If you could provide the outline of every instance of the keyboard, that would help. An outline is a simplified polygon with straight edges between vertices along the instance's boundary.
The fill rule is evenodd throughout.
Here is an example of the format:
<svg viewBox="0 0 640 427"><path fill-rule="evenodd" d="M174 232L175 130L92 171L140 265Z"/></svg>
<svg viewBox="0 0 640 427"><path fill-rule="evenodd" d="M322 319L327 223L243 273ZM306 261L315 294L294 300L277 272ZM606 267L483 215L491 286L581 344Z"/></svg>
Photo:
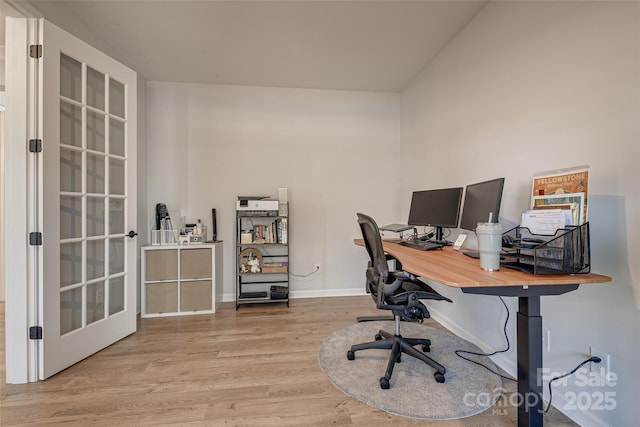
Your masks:
<svg viewBox="0 0 640 427"><path fill-rule="evenodd" d="M430 241L413 240L404 241L400 242L400 245L420 250L425 250L423 251L430 250L440 249L444 246L438 243Z"/></svg>

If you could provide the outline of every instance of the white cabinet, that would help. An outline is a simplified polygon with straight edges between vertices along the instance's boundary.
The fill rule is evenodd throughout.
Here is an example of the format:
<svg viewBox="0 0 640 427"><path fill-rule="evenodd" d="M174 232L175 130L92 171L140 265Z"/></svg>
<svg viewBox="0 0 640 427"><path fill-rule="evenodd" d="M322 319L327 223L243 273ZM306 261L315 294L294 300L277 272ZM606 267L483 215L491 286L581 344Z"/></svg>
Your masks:
<svg viewBox="0 0 640 427"><path fill-rule="evenodd" d="M210 243L184 246L170 245L154 245L142 247L141 268L142 273L141 310L141 317L147 317L215 313L216 309L222 300L222 242Z"/></svg>

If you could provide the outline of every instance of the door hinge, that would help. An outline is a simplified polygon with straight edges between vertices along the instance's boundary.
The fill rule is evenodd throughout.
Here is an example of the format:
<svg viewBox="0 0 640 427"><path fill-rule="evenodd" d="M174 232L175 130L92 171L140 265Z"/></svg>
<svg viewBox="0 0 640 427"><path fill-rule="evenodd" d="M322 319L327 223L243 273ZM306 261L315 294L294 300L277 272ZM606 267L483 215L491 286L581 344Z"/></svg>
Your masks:
<svg viewBox="0 0 640 427"><path fill-rule="evenodd" d="M40 139L30 139L29 142L29 152L36 153L42 152L42 140Z"/></svg>
<svg viewBox="0 0 640 427"><path fill-rule="evenodd" d="M33 326L29 328L29 339L34 340L41 340L43 337L43 331L41 326Z"/></svg>
<svg viewBox="0 0 640 427"><path fill-rule="evenodd" d="M33 246L37 246L42 245L42 233L40 232L33 232L29 233L29 244Z"/></svg>
<svg viewBox="0 0 640 427"><path fill-rule="evenodd" d="M29 50L29 54L31 58L41 58L42 56L43 46L40 44L36 44L34 45L30 45Z"/></svg>

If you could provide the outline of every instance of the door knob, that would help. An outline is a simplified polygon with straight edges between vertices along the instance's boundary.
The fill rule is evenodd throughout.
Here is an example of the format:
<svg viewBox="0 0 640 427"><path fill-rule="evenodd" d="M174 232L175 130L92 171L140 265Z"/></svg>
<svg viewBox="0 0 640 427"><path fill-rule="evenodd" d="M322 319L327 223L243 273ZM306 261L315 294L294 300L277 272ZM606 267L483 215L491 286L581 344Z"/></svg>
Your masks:
<svg viewBox="0 0 640 427"><path fill-rule="evenodd" d="M128 233L128 237L133 238L139 234L137 233L132 230Z"/></svg>

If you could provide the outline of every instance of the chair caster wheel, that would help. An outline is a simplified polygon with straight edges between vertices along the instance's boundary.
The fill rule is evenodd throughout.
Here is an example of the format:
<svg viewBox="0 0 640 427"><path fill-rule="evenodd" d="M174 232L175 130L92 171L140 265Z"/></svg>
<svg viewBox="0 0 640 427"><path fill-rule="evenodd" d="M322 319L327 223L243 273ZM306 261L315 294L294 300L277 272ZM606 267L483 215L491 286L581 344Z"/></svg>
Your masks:
<svg viewBox="0 0 640 427"><path fill-rule="evenodd" d="M376 334L375 336L375 340L378 341L382 340L383 338L380 334Z"/></svg>
<svg viewBox="0 0 640 427"><path fill-rule="evenodd" d="M435 372L434 375L435 379L437 383L444 383L445 381L445 376L441 373L439 372Z"/></svg>
<svg viewBox="0 0 640 427"><path fill-rule="evenodd" d="M389 380L385 379L387 378L382 377L381 379L380 377L380 385L381 389L389 389L390 385Z"/></svg>
<svg viewBox="0 0 640 427"><path fill-rule="evenodd" d="M426 353L429 352L430 352L430 346L426 345L423 345L422 347L422 351Z"/></svg>
<svg viewBox="0 0 640 427"><path fill-rule="evenodd" d="M355 354L352 350L348 350L347 353L347 359L350 360L354 360L355 358Z"/></svg>

